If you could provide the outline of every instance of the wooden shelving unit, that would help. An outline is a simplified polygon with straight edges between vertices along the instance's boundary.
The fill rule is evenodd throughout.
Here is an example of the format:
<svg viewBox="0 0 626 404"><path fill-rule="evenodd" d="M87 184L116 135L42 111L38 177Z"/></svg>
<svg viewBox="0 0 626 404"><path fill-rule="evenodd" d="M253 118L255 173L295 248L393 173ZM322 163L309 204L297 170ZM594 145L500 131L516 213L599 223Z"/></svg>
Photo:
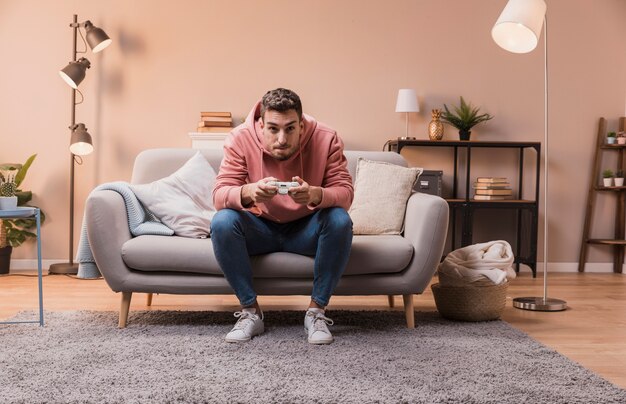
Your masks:
<svg viewBox="0 0 626 404"><path fill-rule="evenodd" d="M606 118L600 118L598 127L597 140L594 156L594 164L588 193L585 219L579 257L578 272L584 272L589 244L613 246L613 271L621 274L624 261L624 254L626 246L626 217L625 212L626 186L619 186L606 187L598 185L601 171L604 152L618 152L617 170L626 171L626 145L615 144L611 145L605 143L607 131L607 122ZM598 193L614 194L617 205L614 238L589 238L593 219L596 198ZM619 131L625 131L626 117L620 117L619 122Z"/></svg>

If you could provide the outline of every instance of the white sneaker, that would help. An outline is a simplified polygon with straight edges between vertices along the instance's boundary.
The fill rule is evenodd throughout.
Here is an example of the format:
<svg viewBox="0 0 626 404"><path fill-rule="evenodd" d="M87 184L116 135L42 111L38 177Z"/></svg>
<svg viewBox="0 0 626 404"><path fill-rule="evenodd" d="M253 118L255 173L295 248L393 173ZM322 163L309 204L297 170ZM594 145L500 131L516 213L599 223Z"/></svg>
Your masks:
<svg viewBox="0 0 626 404"><path fill-rule="evenodd" d="M232 342L236 343L249 341L251 338L264 332L263 314L260 316L256 314L256 308L243 308L242 311L235 312L234 316L239 318L239 319L231 331L226 335L225 340L228 342Z"/></svg>
<svg viewBox="0 0 626 404"><path fill-rule="evenodd" d="M327 326L334 324L333 320L325 316L325 312L323 309L309 308L305 314L304 327L308 335L308 342L312 344L328 344L332 343L334 339Z"/></svg>

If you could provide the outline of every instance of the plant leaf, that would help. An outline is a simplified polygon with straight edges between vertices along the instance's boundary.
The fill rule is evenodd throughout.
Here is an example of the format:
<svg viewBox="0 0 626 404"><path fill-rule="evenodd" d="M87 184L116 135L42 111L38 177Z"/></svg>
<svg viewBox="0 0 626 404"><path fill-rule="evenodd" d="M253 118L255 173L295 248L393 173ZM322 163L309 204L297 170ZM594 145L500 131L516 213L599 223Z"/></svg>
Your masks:
<svg viewBox="0 0 626 404"><path fill-rule="evenodd" d="M21 184L25 177L29 169L37 155L38 154L32 154L27 160L19 169L19 170L15 178L16 185L19 187L20 183Z"/></svg>

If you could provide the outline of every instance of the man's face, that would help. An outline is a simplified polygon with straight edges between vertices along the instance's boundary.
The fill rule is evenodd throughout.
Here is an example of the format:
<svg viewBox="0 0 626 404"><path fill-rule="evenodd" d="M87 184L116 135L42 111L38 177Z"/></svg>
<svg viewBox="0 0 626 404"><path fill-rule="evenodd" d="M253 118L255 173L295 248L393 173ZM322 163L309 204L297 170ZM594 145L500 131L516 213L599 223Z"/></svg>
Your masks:
<svg viewBox="0 0 626 404"><path fill-rule="evenodd" d="M277 160L287 160L298 150L300 142L300 137L304 127L304 123L299 119L296 110L289 110L284 112L280 112L273 110L266 110L261 122L261 126L263 133L263 145L268 152Z"/></svg>

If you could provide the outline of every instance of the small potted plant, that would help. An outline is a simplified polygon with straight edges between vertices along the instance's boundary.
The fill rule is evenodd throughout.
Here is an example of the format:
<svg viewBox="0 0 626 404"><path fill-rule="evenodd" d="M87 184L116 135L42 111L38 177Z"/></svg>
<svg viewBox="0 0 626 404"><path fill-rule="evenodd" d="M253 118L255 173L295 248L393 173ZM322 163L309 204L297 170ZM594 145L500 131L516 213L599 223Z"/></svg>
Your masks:
<svg viewBox="0 0 626 404"><path fill-rule="evenodd" d="M607 144L615 144L616 142L616 132L612 131L607 133Z"/></svg>
<svg viewBox="0 0 626 404"><path fill-rule="evenodd" d="M615 186L619 186L620 187L624 185L624 172L621 170L617 170L615 174L615 176L614 180Z"/></svg>
<svg viewBox="0 0 626 404"><path fill-rule="evenodd" d="M471 128L479 123L493 119L493 117L487 113L479 114L480 107L473 107L471 103L466 103L462 95L460 98L460 106L453 106L453 112L450 111L448 107L444 104L444 111L441 118L443 121L448 123L459 130L460 140L470 140Z"/></svg>
<svg viewBox="0 0 626 404"><path fill-rule="evenodd" d="M5 274L9 273L10 260L13 247L18 247L27 240L31 238L36 238L34 231L36 227L36 218L19 218L17 219L6 219L0 220L0 274ZM6 185L6 189L11 188L17 201L17 206L32 206L27 203L31 201L33 195L31 191L25 191L19 188L36 156L36 154L29 157L24 164L0 164L1 179L3 186L0 186L0 193L5 184L12 184ZM42 224L45 220L45 215L43 211L40 211L41 219Z"/></svg>
<svg viewBox="0 0 626 404"><path fill-rule="evenodd" d="M626 133L622 131L617 134L617 144L621 145L625 145L626 143Z"/></svg>
<svg viewBox="0 0 626 404"><path fill-rule="evenodd" d="M17 188L17 184L15 180L15 174L9 172L3 173L0 170L0 210L14 210L17 206L18 199L16 195Z"/></svg>
<svg viewBox="0 0 626 404"><path fill-rule="evenodd" d="M606 187L611 187L613 183L613 179L614 175L613 171L609 169L607 169L603 171L603 185Z"/></svg>

